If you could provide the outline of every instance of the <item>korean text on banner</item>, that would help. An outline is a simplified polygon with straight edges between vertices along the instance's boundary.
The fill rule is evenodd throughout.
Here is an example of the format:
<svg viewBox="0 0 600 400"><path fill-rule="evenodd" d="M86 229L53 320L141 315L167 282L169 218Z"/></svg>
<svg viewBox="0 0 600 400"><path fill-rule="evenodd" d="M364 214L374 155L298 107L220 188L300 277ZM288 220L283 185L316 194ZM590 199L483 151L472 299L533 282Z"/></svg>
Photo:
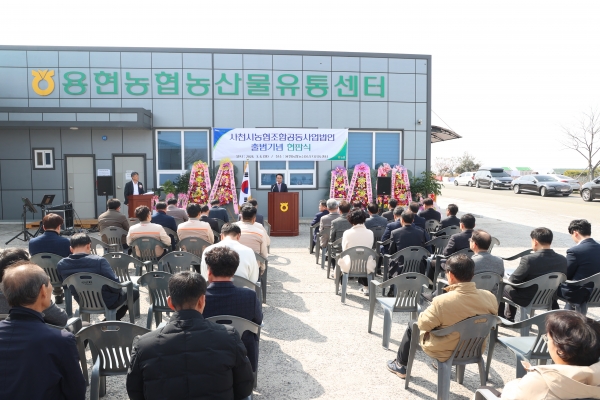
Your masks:
<svg viewBox="0 0 600 400"><path fill-rule="evenodd" d="M247 161L245 164L244 173L244 177L240 188L239 203L240 206L245 203L250 199L251 195L251 191L249 179L249 165Z"/></svg>
<svg viewBox="0 0 600 400"><path fill-rule="evenodd" d="M348 129L289 129L267 128L213 128L213 159L217 160L227 158L237 161L249 160L256 161L279 160L295 160L318 161L336 160L345 161L347 156Z"/></svg>

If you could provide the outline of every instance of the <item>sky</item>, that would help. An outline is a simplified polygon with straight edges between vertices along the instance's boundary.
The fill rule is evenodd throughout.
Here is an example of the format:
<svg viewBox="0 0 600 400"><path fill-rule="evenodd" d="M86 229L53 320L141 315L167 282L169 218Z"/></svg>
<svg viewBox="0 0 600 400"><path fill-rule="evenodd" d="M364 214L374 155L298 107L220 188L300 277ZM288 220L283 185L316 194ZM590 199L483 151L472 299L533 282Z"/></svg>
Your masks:
<svg viewBox="0 0 600 400"><path fill-rule="evenodd" d="M585 167L583 157L561 145L562 128L576 126L585 111L600 110L600 35L598 27L600 1L508 1L496 2L472 1L339 1L335 0L271 1L172 1L105 0L100 2L29 0L25 2L5 2L0 27L0 45L159 47L256 49L426 54L432 57L432 124L448 127L460 135L462 139L432 144L432 158L457 156L467 151L485 165L516 167L526 166L536 169Z"/></svg>

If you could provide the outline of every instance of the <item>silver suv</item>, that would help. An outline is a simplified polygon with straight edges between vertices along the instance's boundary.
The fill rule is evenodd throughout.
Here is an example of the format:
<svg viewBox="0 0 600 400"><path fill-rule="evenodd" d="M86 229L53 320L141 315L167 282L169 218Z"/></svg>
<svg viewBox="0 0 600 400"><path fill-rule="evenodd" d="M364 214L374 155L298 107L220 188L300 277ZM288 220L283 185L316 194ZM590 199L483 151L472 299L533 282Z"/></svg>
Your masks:
<svg viewBox="0 0 600 400"><path fill-rule="evenodd" d="M482 187L487 188L493 190L497 188L503 188L510 189L511 187L512 179L510 175L505 172L503 168L480 168L475 175L475 186L478 188Z"/></svg>

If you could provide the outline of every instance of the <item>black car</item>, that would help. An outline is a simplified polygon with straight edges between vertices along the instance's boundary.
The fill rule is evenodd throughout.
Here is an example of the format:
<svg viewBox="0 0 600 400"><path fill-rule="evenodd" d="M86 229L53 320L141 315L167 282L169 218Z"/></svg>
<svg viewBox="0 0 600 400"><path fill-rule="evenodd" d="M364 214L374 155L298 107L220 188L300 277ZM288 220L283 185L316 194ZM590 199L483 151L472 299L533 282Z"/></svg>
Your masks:
<svg viewBox="0 0 600 400"><path fill-rule="evenodd" d="M530 192L528 193L537 193L544 197L551 195L556 195L569 196L573 190L570 184L561 182L549 175L526 175L528 176L523 176L517 179L512 182L512 188L515 194Z"/></svg>
<svg viewBox="0 0 600 400"><path fill-rule="evenodd" d="M595 199L600 199L600 178L596 178L595 180L588 182L581 186L580 193L581 196L584 201L591 201Z"/></svg>
<svg viewBox="0 0 600 400"><path fill-rule="evenodd" d="M482 168L477 171L474 178L475 182L475 186L478 188L482 187L486 187L492 190L499 188L505 188L510 189L511 185L512 179L509 174L505 172L503 168Z"/></svg>

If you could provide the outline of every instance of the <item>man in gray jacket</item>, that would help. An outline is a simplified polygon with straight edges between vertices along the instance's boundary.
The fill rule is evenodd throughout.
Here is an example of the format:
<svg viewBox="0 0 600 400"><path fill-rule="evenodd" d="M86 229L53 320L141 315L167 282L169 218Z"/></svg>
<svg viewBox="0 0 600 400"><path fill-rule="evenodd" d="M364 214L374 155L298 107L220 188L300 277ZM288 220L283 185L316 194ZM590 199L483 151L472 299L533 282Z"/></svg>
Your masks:
<svg viewBox="0 0 600 400"><path fill-rule="evenodd" d="M490 234L482 230L474 230L470 240L470 248L474 253L472 259L475 265L474 273L477 274L487 272L495 273L503 277L504 275L504 267L503 260L499 257L491 255L488 251L491 245L492 238Z"/></svg>
<svg viewBox="0 0 600 400"><path fill-rule="evenodd" d="M321 248L325 248L329 240L329 233L324 233L324 229L330 229L332 224L333 220L337 219L340 215L338 208L338 203L336 199L330 198L326 203L329 214L325 215L320 219L319 230L322 234L320 240L320 244Z"/></svg>

